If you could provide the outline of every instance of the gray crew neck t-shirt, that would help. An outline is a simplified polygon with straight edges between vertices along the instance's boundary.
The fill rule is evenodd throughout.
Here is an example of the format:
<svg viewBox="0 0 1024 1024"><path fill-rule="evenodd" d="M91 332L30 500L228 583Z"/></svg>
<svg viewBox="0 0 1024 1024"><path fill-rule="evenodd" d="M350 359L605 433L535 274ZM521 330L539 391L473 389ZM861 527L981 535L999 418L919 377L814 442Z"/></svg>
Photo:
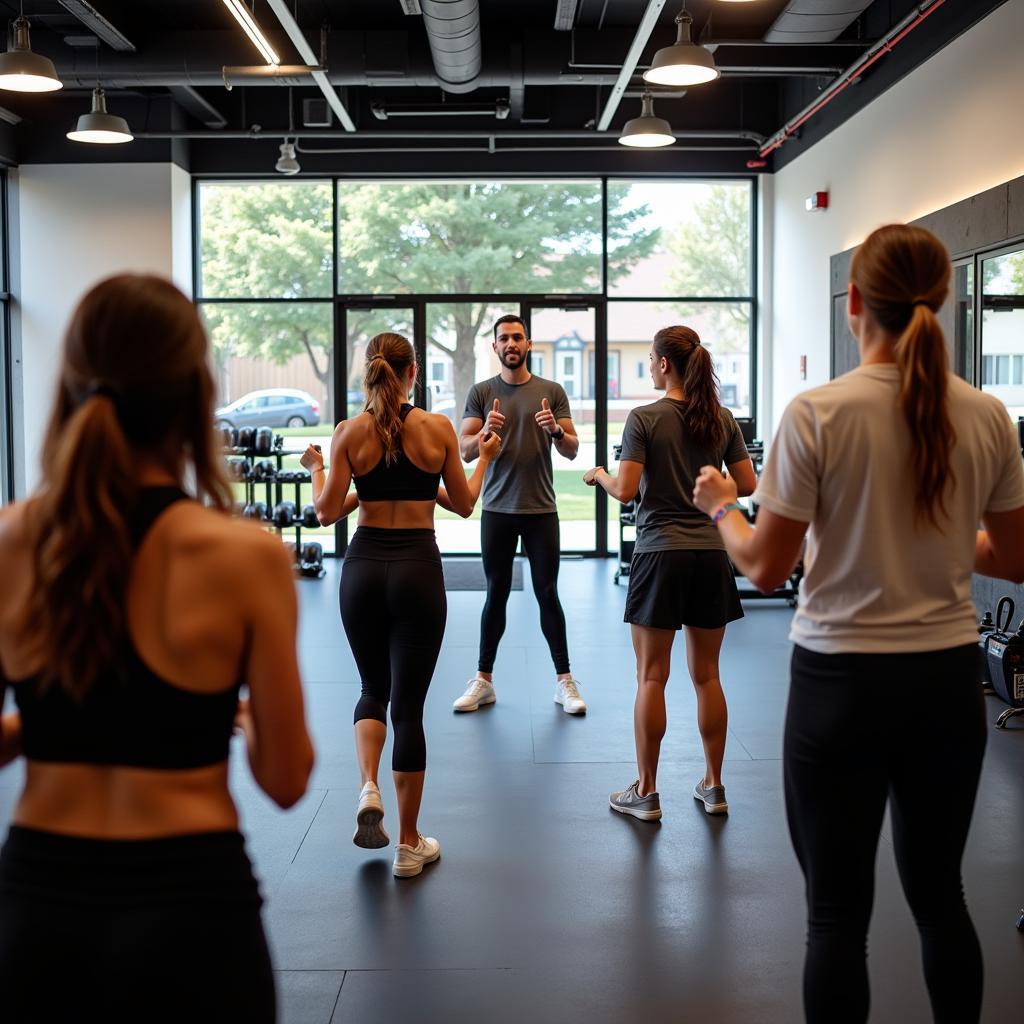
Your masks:
<svg viewBox="0 0 1024 1024"><path fill-rule="evenodd" d="M467 395L464 416L485 420L495 398L499 400L499 411L505 418L501 451L487 468L482 495L482 510L510 514L544 514L556 511L551 454L552 441L549 433L536 423L535 417L542 407L542 399L546 398L556 421L571 417L566 391L558 383L535 376L519 385L508 384L499 376L474 384Z"/></svg>
<svg viewBox="0 0 1024 1024"><path fill-rule="evenodd" d="M640 463L644 466L638 492L636 553L682 549L725 550L718 530L709 517L693 504L692 496L696 478L704 465L728 466L749 458L739 427L730 411L722 407L723 439L717 450L696 442L687 432L684 422L685 402L664 398L654 403L630 411L623 433L621 459Z"/></svg>

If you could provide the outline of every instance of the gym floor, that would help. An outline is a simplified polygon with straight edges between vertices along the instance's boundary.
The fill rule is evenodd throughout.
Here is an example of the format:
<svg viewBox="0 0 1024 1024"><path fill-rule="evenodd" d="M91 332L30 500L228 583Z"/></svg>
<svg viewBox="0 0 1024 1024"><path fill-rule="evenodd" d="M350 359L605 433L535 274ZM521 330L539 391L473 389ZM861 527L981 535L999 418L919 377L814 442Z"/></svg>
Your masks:
<svg viewBox="0 0 1024 1024"><path fill-rule="evenodd" d="M255 789L236 740L232 781L266 900L265 910L285 1024L432 1022L708 1022L712 1024L787 1024L801 1019L800 984L804 943L804 890L785 827L780 756L789 649L786 637L790 610L780 602L747 602L745 619L728 629L721 669L731 711L725 776L731 812L727 818L708 818L690 794L703 769L692 694L680 645L669 690L669 723L659 779L664 819L655 825L620 816L608 809L607 794L635 779L632 737L633 655L622 613L626 588L612 585L613 562L567 560L562 563L560 591L567 613L572 664L590 708L586 718L567 717L552 700L554 679L529 582L509 599L508 626L495 669L497 705L460 717L450 707L474 669L481 592L450 592L447 636L427 704L428 774L420 829L441 840L442 859L412 880L395 880L391 873L392 848L364 852L350 843L358 785L350 727L359 681L337 617L337 563L322 581L301 581L301 658L318 759L308 795L291 811L281 814ZM1024 938L1013 926L1024 896L1024 729L992 730L965 867L966 894L985 951L985 1022L1020 1020L1024 1003ZM886 829L879 850L870 960L874 1022L930 1022L913 923L903 901ZM6 823L22 776L17 764L0 773L0 824ZM387 772L381 777L387 828L396 831L393 790ZM990 723L1002 706L989 697Z"/></svg>

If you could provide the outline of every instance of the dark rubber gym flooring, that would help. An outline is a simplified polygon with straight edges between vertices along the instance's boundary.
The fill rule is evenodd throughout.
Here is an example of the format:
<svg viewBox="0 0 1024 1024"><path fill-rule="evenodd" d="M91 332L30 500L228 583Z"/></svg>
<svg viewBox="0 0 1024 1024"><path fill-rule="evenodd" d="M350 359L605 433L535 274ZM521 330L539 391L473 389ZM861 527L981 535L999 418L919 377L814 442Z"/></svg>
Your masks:
<svg viewBox="0 0 1024 1024"><path fill-rule="evenodd" d="M290 813L280 813L254 789L239 745L233 750L234 786L267 903L266 919L277 970L283 1021L292 1024L404 1022L530 1022L755 1024L799 1021L804 930L802 881L785 829L779 756L787 681L789 609L778 602L747 602L747 617L727 632L722 673L731 709L725 777L732 814L724 820L707 817L690 795L702 768L692 693L680 644L669 692L669 722L659 782L665 816L660 824L641 823L608 810L607 794L634 780L631 709L635 669L627 627L621 622L625 588L612 585L613 562L569 560L562 563L560 591L568 614L571 660L591 710L584 719L571 718L552 702L553 678L531 589L513 593L495 674L498 703L475 714L455 716L450 707L475 667L480 592L450 592L447 636L427 704L428 771L421 828L441 841L443 857L416 879L396 881L391 874L392 849L363 852L350 843L358 786L350 727L359 681L338 620L336 564L322 581L303 581L300 648L318 759L309 794ZM986 965L985 1022L1024 1020L1024 938L1013 926L1024 895L1024 728L991 732L983 781L965 863L966 892L983 944ZM901 894L887 832L880 843L870 957L874 1022L930 1022L914 927ZM0 822L6 822L22 773L17 765L0 773ZM387 825L395 835L393 788L382 776ZM989 720L1001 707L990 697Z"/></svg>

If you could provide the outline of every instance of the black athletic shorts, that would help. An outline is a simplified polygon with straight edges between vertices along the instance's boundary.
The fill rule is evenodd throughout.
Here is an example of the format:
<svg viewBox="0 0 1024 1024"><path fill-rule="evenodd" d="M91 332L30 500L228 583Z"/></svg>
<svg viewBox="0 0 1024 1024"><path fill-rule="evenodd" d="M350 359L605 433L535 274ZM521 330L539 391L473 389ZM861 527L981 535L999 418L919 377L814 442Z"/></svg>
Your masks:
<svg viewBox="0 0 1024 1024"><path fill-rule="evenodd" d="M743 616L732 566L725 552L716 550L665 550L634 554L631 563L624 619L628 623L663 629L679 630L683 626L711 629L719 628Z"/></svg>

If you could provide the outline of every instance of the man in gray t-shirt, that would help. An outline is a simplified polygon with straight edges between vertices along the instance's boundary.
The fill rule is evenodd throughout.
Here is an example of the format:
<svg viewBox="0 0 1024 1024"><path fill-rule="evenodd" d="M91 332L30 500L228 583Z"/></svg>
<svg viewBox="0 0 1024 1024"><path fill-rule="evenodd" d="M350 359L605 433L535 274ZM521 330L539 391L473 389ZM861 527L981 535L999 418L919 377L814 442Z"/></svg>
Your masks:
<svg viewBox="0 0 1024 1024"><path fill-rule="evenodd" d="M559 384L530 374L526 359L532 345L522 320L509 314L495 322L493 347L502 368L497 376L474 385L469 391L459 437L463 459L469 463L478 457L480 437L492 431L502 437L501 451L488 467L482 492L481 539L482 562L487 584L487 595L482 614L478 671L454 706L458 711L473 711L495 700L492 676L494 659L506 622L506 605L511 586L515 554L520 538L530 566L531 580L540 608L541 625L556 671L555 701L570 715L587 711L570 671L564 615L557 592L560 545L551 456L552 445L564 458L575 459L579 445L565 392Z"/></svg>

